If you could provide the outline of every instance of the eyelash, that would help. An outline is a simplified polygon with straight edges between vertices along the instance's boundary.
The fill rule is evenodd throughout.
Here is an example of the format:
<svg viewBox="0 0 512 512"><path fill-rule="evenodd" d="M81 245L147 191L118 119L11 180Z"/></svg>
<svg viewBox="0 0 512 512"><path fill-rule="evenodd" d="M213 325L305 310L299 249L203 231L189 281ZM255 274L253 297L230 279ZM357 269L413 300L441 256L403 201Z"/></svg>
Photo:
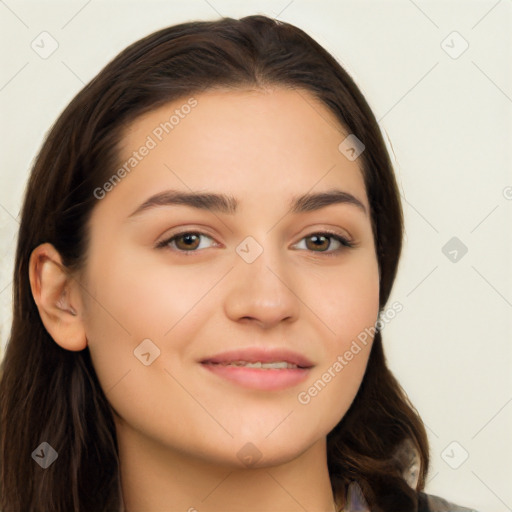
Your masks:
<svg viewBox="0 0 512 512"><path fill-rule="evenodd" d="M332 232L326 231L321 231L319 232L314 232L302 238L300 241L315 235L337 240L341 244L340 248L334 250L318 251L308 250L312 253L330 257L334 257L340 252L346 249L355 247L355 243L342 236ZM206 234L198 231L183 231L173 235L169 238L157 243L155 247L158 249L164 249L168 247L171 242L180 237L186 235L195 235L204 236L213 240L213 238ZM188 257L192 253L200 252L198 249L194 250L186 251L178 249L174 249L172 250L183 254Z"/></svg>

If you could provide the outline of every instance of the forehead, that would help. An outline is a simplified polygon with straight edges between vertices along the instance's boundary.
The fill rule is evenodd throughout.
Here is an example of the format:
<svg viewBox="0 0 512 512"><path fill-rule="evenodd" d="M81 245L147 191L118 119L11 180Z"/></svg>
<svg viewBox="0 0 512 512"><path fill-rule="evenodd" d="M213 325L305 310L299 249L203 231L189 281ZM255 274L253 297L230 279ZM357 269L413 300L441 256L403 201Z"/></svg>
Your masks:
<svg viewBox="0 0 512 512"><path fill-rule="evenodd" d="M349 134L327 107L307 91L288 88L269 89L213 90L196 94L171 102L136 119L125 131L120 146L120 165L129 170L129 181L134 193L156 193L165 186L187 190L223 190L237 196L242 192L255 200L274 197L282 202L283 194L292 197L314 189L323 190L334 187L341 187L348 192L355 194L368 206L359 159L351 162L339 149L339 145Z"/></svg>

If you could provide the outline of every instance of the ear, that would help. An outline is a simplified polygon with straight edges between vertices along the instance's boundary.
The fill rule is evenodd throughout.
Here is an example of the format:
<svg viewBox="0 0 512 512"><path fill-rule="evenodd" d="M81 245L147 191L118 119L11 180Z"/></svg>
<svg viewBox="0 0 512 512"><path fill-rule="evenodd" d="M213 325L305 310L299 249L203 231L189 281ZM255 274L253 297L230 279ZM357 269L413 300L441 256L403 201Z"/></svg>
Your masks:
<svg viewBox="0 0 512 512"><path fill-rule="evenodd" d="M53 245L46 243L40 245L32 252L29 263L29 277L32 293L42 321L46 329L55 342L66 350L75 351L83 350L87 345L85 330L81 315L82 307L79 283L71 275L63 265L60 255Z"/></svg>

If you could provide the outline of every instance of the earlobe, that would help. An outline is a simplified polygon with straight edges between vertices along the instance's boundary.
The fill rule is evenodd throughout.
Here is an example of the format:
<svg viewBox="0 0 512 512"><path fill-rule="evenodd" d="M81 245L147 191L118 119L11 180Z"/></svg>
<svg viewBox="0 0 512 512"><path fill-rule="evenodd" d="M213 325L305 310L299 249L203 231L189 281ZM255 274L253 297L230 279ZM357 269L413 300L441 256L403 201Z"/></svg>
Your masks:
<svg viewBox="0 0 512 512"><path fill-rule="evenodd" d="M79 285L63 265L60 255L53 245L45 243L38 246L31 254L29 265L29 278L33 297L45 328L56 343L66 350L75 351L83 350L87 345L84 325L80 314L81 308L81 300Z"/></svg>

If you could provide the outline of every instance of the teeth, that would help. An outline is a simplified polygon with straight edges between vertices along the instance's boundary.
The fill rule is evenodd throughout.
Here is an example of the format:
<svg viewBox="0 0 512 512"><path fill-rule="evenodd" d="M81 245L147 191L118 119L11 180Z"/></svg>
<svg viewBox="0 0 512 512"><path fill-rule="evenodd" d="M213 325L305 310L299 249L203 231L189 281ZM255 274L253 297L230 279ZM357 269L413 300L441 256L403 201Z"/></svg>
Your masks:
<svg viewBox="0 0 512 512"><path fill-rule="evenodd" d="M233 366L242 367L240 366L251 368L274 369L297 369L298 367L297 365L289 363L283 361L268 363L256 362L252 363L244 361L235 361L230 363L222 363L223 366Z"/></svg>

